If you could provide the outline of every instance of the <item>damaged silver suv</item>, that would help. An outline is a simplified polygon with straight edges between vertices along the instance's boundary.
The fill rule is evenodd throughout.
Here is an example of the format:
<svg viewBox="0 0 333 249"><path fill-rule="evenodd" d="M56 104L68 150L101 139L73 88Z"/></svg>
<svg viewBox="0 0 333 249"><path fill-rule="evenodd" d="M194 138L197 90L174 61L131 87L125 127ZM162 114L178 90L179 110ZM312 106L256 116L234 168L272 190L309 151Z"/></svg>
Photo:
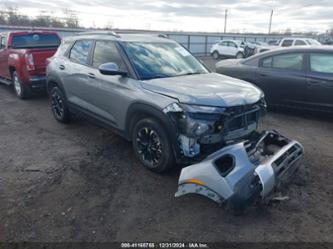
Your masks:
<svg viewBox="0 0 333 249"><path fill-rule="evenodd" d="M72 114L83 114L114 130L132 142L135 153L145 167L156 172L164 172L176 164L188 164L193 163L231 143L235 143L250 136L257 128L259 118L265 110L265 104L263 92L250 83L211 72L182 46L162 35L142 35L89 32L64 39L55 56L51 59L47 69L47 86L55 119L64 123L69 122Z"/></svg>

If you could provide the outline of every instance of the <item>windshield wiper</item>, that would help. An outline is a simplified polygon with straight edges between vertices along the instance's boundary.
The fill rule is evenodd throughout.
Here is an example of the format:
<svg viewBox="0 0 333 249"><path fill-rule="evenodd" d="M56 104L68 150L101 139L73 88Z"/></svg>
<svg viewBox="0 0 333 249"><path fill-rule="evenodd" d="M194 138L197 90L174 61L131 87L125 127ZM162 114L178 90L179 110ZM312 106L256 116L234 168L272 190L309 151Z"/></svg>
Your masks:
<svg viewBox="0 0 333 249"><path fill-rule="evenodd" d="M143 77L142 80L148 80L162 78L166 78L171 76L165 75L161 75L163 74L159 75L155 75L150 77Z"/></svg>
<svg viewBox="0 0 333 249"><path fill-rule="evenodd" d="M190 72L188 73L175 75L178 76L183 76L192 75L203 74L203 72Z"/></svg>

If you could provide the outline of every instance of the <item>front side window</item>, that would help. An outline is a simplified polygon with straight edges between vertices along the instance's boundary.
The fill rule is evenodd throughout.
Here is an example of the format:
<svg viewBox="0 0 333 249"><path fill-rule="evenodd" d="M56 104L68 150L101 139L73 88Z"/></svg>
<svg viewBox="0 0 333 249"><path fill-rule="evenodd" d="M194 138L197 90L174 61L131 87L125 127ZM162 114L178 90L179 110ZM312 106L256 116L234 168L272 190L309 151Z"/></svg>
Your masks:
<svg viewBox="0 0 333 249"><path fill-rule="evenodd" d="M264 58L262 61L262 67L267 68L271 68L272 66L272 57L267 57L269 58Z"/></svg>
<svg viewBox="0 0 333 249"><path fill-rule="evenodd" d="M311 55L310 53L310 67L312 72L326 73L330 73L333 74L333 54L316 53L312 53Z"/></svg>
<svg viewBox="0 0 333 249"><path fill-rule="evenodd" d="M262 67L269 68L285 69L294 70L302 70L303 66L303 54L301 53L293 53L289 54L286 54L278 55L262 59Z"/></svg>
<svg viewBox="0 0 333 249"><path fill-rule="evenodd" d="M95 49L93 59L93 66L96 67L96 68L102 64L112 62L117 64L122 71L126 71L126 68L122 59L114 42L110 41L96 41Z"/></svg>
<svg viewBox="0 0 333 249"><path fill-rule="evenodd" d="M12 41L12 47L15 48L33 48L40 47L42 48L47 47L57 47L60 45L61 41L59 37L55 34L39 33L33 33L29 34L25 34L19 35L17 34L13 36Z"/></svg>
<svg viewBox="0 0 333 249"><path fill-rule="evenodd" d="M78 42L77 40L71 50L70 55L70 59L75 62L77 63L84 64L88 64L88 58L90 50L92 46L92 41L86 40L79 40Z"/></svg>
<svg viewBox="0 0 333 249"><path fill-rule="evenodd" d="M147 79L162 78L171 77L194 74L201 74L208 73L208 71L194 56L181 46L179 44L171 42L123 42L122 45L139 76L142 80Z"/></svg>
<svg viewBox="0 0 333 249"><path fill-rule="evenodd" d="M282 47L287 47L292 46L293 40L284 40L282 43Z"/></svg>

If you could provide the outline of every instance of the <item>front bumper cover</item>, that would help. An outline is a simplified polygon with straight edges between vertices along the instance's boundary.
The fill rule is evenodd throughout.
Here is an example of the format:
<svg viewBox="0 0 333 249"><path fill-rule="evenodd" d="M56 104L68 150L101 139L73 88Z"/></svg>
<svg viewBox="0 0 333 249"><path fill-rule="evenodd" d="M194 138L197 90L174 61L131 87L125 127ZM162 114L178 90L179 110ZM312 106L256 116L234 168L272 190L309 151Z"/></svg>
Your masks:
<svg viewBox="0 0 333 249"><path fill-rule="evenodd" d="M239 209L243 209L253 203L260 199L269 199L273 191L288 182L298 168L304 152L302 145L296 141L291 140L274 131L266 131L260 134L258 133L253 137L246 141L225 147L210 155L201 162L182 169L178 185L178 190L175 195L177 197L187 194L194 193L206 196L221 205L225 205L231 208Z"/></svg>

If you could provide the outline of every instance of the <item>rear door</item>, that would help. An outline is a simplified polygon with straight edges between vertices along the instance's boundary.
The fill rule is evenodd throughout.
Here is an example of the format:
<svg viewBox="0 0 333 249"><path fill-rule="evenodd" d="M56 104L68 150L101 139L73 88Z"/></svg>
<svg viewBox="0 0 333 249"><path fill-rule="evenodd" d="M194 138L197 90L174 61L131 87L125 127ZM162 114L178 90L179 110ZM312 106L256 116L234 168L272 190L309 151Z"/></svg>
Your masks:
<svg viewBox="0 0 333 249"><path fill-rule="evenodd" d="M89 88L89 83L90 79L88 75L88 71L90 67L90 55L92 50L93 44L93 40L79 40L74 43L68 55L69 59L65 61L59 65L59 70L63 71L62 75L63 75L64 86L66 90L68 101L76 106L88 111L95 111L95 107L90 103Z"/></svg>
<svg viewBox="0 0 333 249"><path fill-rule="evenodd" d="M236 55L238 51L238 47L236 43L231 41L229 42L228 43L228 47L229 55L232 56L236 56Z"/></svg>
<svg viewBox="0 0 333 249"><path fill-rule="evenodd" d="M102 121L110 122L113 126L117 127L118 125L117 120L121 120L120 116L123 116L122 110L124 110L124 106L131 101L125 101L130 95L128 85L128 78L117 75L102 75L98 69L101 64L113 62L117 64L121 71L128 71L125 63L120 55L116 42L101 40L95 42L94 51L92 54L92 66L88 68L87 72L89 79L84 87L88 98L89 96L89 102L97 111Z"/></svg>
<svg viewBox="0 0 333 249"><path fill-rule="evenodd" d="M218 47L219 51L219 54L222 55L228 55L230 54L228 45L228 41L224 41L220 42Z"/></svg>
<svg viewBox="0 0 333 249"><path fill-rule="evenodd" d="M305 57L303 52L293 52L289 53L284 53L262 58L259 62L259 67L256 73L256 84L266 93L266 98L270 104L288 105L292 105L303 102L305 99L306 84L305 61Z"/></svg>
<svg viewBox="0 0 333 249"><path fill-rule="evenodd" d="M333 52L310 52L307 57L309 62L308 64L307 81L306 96L306 100L308 104L313 105L324 108L329 107L333 107Z"/></svg>

